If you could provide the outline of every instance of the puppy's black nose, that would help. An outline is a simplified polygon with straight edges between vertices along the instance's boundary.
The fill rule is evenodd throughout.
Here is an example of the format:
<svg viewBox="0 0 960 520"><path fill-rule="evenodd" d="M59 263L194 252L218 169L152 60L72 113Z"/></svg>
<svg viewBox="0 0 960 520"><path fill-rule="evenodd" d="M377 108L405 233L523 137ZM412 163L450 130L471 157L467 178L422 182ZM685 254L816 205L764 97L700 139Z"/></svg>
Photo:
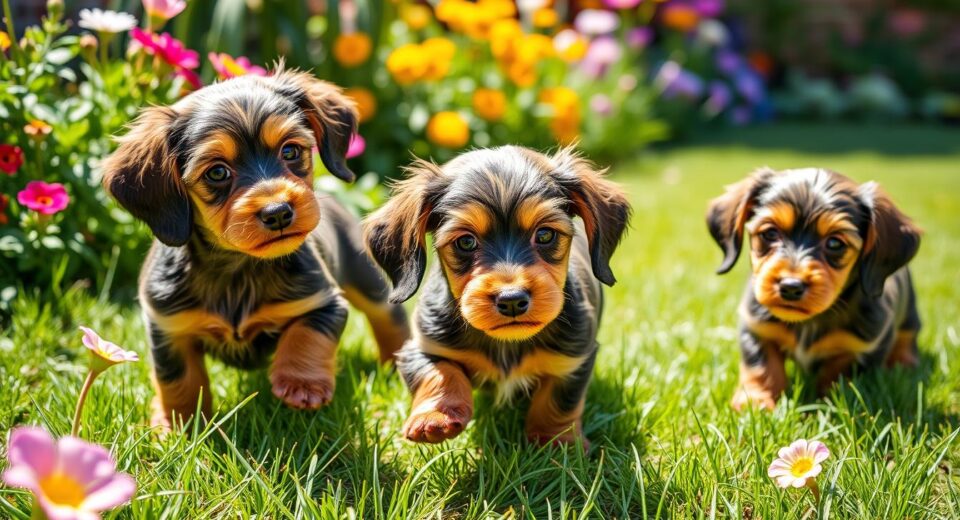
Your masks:
<svg viewBox="0 0 960 520"><path fill-rule="evenodd" d="M498 312L504 316L515 317L526 313L530 305L530 295L526 290L510 288L501 292L495 297L495 302Z"/></svg>
<svg viewBox="0 0 960 520"><path fill-rule="evenodd" d="M796 278L784 278L779 283L779 291L780 295L784 300L791 301L796 301L802 298L806 290L806 285L800 280Z"/></svg>
<svg viewBox="0 0 960 520"><path fill-rule="evenodd" d="M273 203L266 206L259 213L259 218L267 229L275 231L281 230L289 226L292 222L294 218L294 211L290 204L285 201L280 203Z"/></svg>

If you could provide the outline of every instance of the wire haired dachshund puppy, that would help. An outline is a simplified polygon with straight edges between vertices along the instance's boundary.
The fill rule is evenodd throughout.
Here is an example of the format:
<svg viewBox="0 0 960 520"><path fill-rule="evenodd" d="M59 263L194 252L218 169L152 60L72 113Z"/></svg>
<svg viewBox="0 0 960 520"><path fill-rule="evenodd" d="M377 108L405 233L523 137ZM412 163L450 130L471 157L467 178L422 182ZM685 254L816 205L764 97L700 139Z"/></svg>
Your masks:
<svg viewBox="0 0 960 520"><path fill-rule="evenodd" d="M206 87L170 106L145 109L103 165L104 187L125 208L150 227L156 238L142 269L139 293L151 349L155 387L153 424L166 428L192 416L202 395L202 413L208 417L211 409L210 385L203 358L207 353L235 367L250 368L269 364L273 394L293 408L316 409L332 399L335 380L335 352L347 318L346 300L365 313L373 328L382 361L387 361L410 335L403 307L387 303L389 285L364 250L358 221L330 197L317 196L313 190L312 147L317 146L322 162L333 175L349 183L355 177L344 162L349 139L356 126L355 108L335 86L283 68L270 77L245 76Z"/></svg>
<svg viewBox="0 0 960 520"><path fill-rule="evenodd" d="M907 265L919 248L920 232L873 181L860 185L840 174L817 168L776 171L764 168L728 188L725 194L711 201L707 217L710 232L726 255L717 273L727 273L738 259L745 231L750 235L752 274L740 306L739 338L741 353L740 382L731 405L738 410L751 403L771 410L786 387L784 356L793 358L801 367L816 374L817 389L821 396L838 377L856 367L917 365L918 352L916 338L920 325L913 286Z"/></svg>
<svg viewBox="0 0 960 520"><path fill-rule="evenodd" d="M567 148L550 157L522 147L509 146L468 152L441 166L421 160L407 169L408 177L395 186L393 197L363 224L369 250L393 282L392 303L407 301L419 288L427 265L425 234L432 232L439 262L434 263L416 310L414 336L397 355L397 367L413 395L412 409L402 432L411 441L436 443L459 435L473 415L472 382L497 383L501 403L522 389L533 391L525 428L529 439L540 442L583 440L581 421L585 395L598 347L596 339L603 303L600 281L610 286L616 281L608 263L627 226L631 207L618 187L604 178L602 172Z"/></svg>

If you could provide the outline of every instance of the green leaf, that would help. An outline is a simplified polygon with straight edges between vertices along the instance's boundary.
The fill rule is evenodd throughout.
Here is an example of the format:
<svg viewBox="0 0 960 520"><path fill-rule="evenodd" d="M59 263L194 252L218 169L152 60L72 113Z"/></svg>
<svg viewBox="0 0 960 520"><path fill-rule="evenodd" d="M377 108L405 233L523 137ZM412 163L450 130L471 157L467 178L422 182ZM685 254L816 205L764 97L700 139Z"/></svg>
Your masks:
<svg viewBox="0 0 960 520"><path fill-rule="evenodd" d="M48 249L53 250L60 250L64 248L64 244L63 240L59 237L54 235L47 235L42 237L40 241L43 246Z"/></svg>
<svg viewBox="0 0 960 520"><path fill-rule="evenodd" d="M45 57L47 62L54 65L62 65L68 62L76 56L76 54L71 48L65 47L62 47L53 49L48 52Z"/></svg>

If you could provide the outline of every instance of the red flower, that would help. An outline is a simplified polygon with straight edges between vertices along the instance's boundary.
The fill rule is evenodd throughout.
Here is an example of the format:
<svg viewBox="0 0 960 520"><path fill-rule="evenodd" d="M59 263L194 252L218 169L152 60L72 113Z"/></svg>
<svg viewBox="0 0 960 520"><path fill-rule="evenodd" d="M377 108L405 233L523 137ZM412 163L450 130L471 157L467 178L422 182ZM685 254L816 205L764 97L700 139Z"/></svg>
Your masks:
<svg viewBox="0 0 960 520"><path fill-rule="evenodd" d="M6 195L0 194L0 225L5 225L9 222L6 210L9 204L9 199Z"/></svg>
<svg viewBox="0 0 960 520"><path fill-rule="evenodd" d="M23 153L21 148L17 146L6 144L0 144L0 170L12 176L23 163Z"/></svg>
<svg viewBox="0 0 960 520"><path fill-rule="evenodd" d="M63 185L59 183L48 183L41 181L32 181L27 184L25 189L19 192L17 199L20 204L29 209L45 215L52 215L66 208L70 199Z"/></svg>

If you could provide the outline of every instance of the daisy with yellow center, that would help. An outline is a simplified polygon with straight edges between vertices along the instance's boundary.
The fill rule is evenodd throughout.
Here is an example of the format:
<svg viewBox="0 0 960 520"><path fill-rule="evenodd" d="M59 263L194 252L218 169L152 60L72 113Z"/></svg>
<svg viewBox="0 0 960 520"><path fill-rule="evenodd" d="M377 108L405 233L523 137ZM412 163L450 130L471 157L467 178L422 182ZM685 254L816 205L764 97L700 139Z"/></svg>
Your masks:
<svg viewBox="0 0 960 520"><path fill-rule="evenodd" d="M821 463L829 457L830 453L828 448L822 443L818 441L808 441L802 438L779 450L777 459L772 462L768 469L768 476L774 479L777 485L782 488L798 488L809 487L818 501L819 499L819 489L816 483L816 478L822 471Z"/></svg>

